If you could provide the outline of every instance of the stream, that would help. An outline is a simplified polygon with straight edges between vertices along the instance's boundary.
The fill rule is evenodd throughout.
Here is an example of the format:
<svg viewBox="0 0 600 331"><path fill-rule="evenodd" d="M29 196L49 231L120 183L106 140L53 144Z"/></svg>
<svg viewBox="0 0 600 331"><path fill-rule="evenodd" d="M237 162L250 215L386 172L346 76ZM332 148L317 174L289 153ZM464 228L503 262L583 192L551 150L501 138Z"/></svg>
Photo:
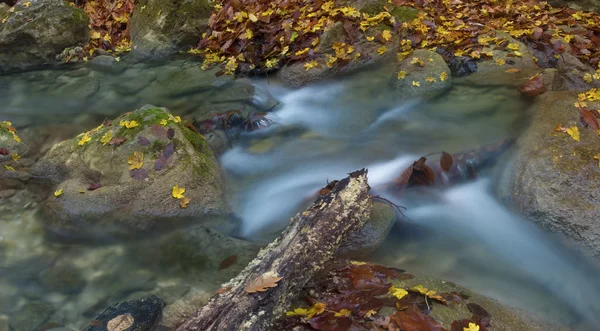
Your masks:
<svg viewBox="0 0 600 331"><path fill-rule="evenodd" d="M298 89L288 89L272 78L256 78L229 85L198 71L194 61L178 60L163 64L129 64L124 61L110 68L80 67L68 70L43 70L0 77L0 120L10 120L23 131L79 132L92 128L104 120L148 103L166 107L185 118L200 118L216 107L219 112L240 106L245 112L270 110L268 117L275 123L270 127L250 133L245 133L219 156L227 181L228 200L240 222L231 235L261 244L269 243L285 228L291 217L308 206L319 188L360 168L369 169L369 183L375 193L405 208L382 247L364 259L445 279L518 308L525 309L545 319L579 327L600 324L600 306L595 298L600 297L600 273L588 258L514 213L506 203L501 176L510 164L511 150L499 155L494 165L477 169L477 179L453 185L403 190L383 189L415 160L424 155L434 161L439 159L439 152L457 153L508 139L516 139L528 126L528 104L514 88L490 85L471 85L455 78L452 90L429 100L407 99L391 88L389 82L390 67L375 67L331 81ZM39 204L17 195L0 199L0 315L16 316L28 302L44 302L47 325L79 329L114 300L121 300L152 293L169 297L168 305L189 292L202 292L207 296L235 274L236 270L186 270L186 259L171 261L167 264L136 255L140 250L137 242L102 245L57 242L44 236L37 209ZM68 259L77 267L68 274L77 283L73 291L62 291L52 287L53 282L37 279L54 262ZM250 85L255 93L243 98Z"/></svg>

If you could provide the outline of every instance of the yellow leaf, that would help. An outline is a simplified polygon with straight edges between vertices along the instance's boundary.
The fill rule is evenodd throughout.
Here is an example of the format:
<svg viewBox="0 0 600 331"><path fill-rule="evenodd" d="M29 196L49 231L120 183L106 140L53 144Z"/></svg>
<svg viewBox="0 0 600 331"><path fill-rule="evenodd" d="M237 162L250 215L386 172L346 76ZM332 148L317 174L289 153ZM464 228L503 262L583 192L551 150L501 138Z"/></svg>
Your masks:
<svg viewBox="0 0 600 331"><path fill-rule="evenodd" d="M508 73L518 73L522 70L515 68L511 69L509 69L504 72Z"/></svg>
<svg viewBox="0 0 600 331"><path fill-rule="evenodd" d="M522 53L518 51L515 51L512 53L518 57L522 57L523 55Z"/></svg>
<svg viewBox="0 0 600 331"><path fill-rule="evenodd" d="M374 36L368 36L366 37L367 41L373 41L374 40Z"/></svg>
<svg viewBox="0 0 600 331"><path fill-rule="evenodd" d="M79 140L78 145L81 146L85 145L85 144L91 140L89 133L85 133L81 139Z"/></svg>
<svg viewBox="0 0 600 331"><path fill-rule="evenodd" d="M382 55L387 52L387 47L383 46L379 48L378 47L377 51L379 55Z"/></svg>
<svg viewBox="0 0 600 331"><path fill-rule="evenodd" d="M325 310L325 304L323 303L316 303L309 309L307 317L310 319L311 318L315 315L318 315L324 312Z"/></svg>
<svg viewBox="0 0 600 331"><path fill-rule="evenodd" d="M247 28L244 35L245 39L249 39L248 40L253 38L253 34L252 30L248 28L248 30Z"/></svg>
<svg viewBox="0 0 600 331"><path fill-rule="evenodd" d="M598 165L600 168L600 154L596 154L598 155L594 156L594 159L598 160Z"/></svg>
<svg viewBox="0 0 600 331"><path fill-rule="evenodd" d="M351 311L347 309L341 309L340 312L337 312L333 315L336 317L349 317L351 315Z"/></svg>
<svg viewBox="0 0 600 331"><path fill-rule="evenodd" d="M292 311L290 311L286 312L286 316L304 316L308 315L308 309L302 308L297 308Z"/></svg>
<svg viewBox="0 0 600 331"><path fill-rule="evenodd" d="M161 120L159 124L162 126L166 126L168 124L166 119L162 119L164 120Z"/></svg>
<svg viewBox="0 0 600 331"><path fill-rule="evenodd" d="M136 151L135 153L128 158L128 163L130 166L130 170L140 169L142 167L143 163L144 155L141 153Z"/></svg>
<svg viewBox="0 0 600 331"><path fill-rule="evenodd" d="M355 261L351 261L351 264L353 265L362 266L360 265L365 265L366 263L367 262Z"/></svg>
<svg viewBox="0 0 600 331"><path fill-rule="evenodd" d="M440 80L443 81L444 81L448 78L448 74L446 72L442 72L440 75Z"/></svg>
<svg viewBox="0 0 600 331"><path fill-rule="evenodd" d="M463 328L463 331L478 331L480 330L480 326L474 323L470 322L469 321L469 326Z"/></svg>
<svg viewBox="0 0 600 331"><path fill-rule="evenodd" d="M129 121L120 121L120 126L125 127L128 129L133 128L139 126L139 123L137 121L133 120Z"/></svg>
<svg viewBox="0 0 600 331"><path fill-rule="evenodd" d="M55 197L59 197L59 196L63 195L64 191L63 189L60 189L56 191L55 190L54 195Z"/></svg>
<svg viewBox="0 0 600 331"><path fill-rule="evenodd" d="M389 289L389 292L390 294L398 299L401 299L408 294L408 291L405 290L401 288L396 288L395 286L391 286Z"/></svg>
<svg viewBox="0 0 600 331"><path fill-rule="evenodd" d="M420 87L420 82L416 81L412 81L412 85L418 87Z"/></svg>
<svg viewBox="0 0 600 331"><path fill-rule="evenodd" d="M278 64L279 60L275 58L271 59L270 59L265 62L265 66L268 68L272 68L274 67Z"/></svg>
<svg viewBox="0 0 600 331"><path fill-rule="evenodd" d="M181 199L180 203L180 207L185 209L190 202L190 199L186 197L182 198L184 199Z"/></svg>
<svg viewBox="0 0 600 331"><path fill-rule="evenodd" d="M382 32L382 36L384 40L389 41L391 39L392 35L390 30L385 30Z"/></svg>
<svg viewBox="0 0 600 331"><path fill-rule="evenodd" d="M109 131L101 137L100 142L104 145L106 145L112 140L113 136L112 132L110 131Z"/></svg>
<svg viewBox="0 0 600 331"><path fill-rule="evenodd" d="M312 41L311 45L314 47L316 47L319 43L320 39L319 41L319 37L317 37Z"/></svg>
<svg viewBox="0 0 600 331"><path fill-rule="evenodd" d="M512 43L508 45L508 49L515 51L518 51L519 49L519 45L516 43Z"/></svg>
<svg viewBox="0 0 600 331"><path fill-rule="evenodd" d="M403 70L399 72L397 76L398 79L404 79L406 76L406 71L403 71Z"/></svg>
<svg viewBox="0 0 600 331"><path fill-rule="evenodd" d="M500 65L504 65L506 63L504 59L500 58L496 58L498 59L495 59L496 64L502 66Z"/></svg>
<svg viewBox="0 0 600 331"><path fill-rule="evenodd" d="M248 17L252 22L257 22L258 20L256 16L254 14L250 13L249 12Z"/></svg>
<svg viewBox="0 0 600 331"><path fill-rule="evenodd" d="M377 311L375 310L370 310L365 313L365 317L369 318L370 317L377 314Z"/></svg>
<svg viewBox="0 0 600 331"><path fill-rule="evenodd" d="M431 84L432 84L437 81L436 78L429 76L426 79L426 81L430 83Z"/></svg>
<svg viewBox="0 0 600 331"><path fill-rule="evenodd" d="M307 71L314 68L318 66L318 64L316 60L314 60L309 62L308 62L304 64L304 67Z"/></svg>
<svg viewBox="0 0 600 331"><path fill-rule="evenodd" d="M11 157L13 161L17 161L21 159L21 156L16 153L12 153L11 156Z"/></svg>
<svg viewBox="0 0 600 331"><path fill-rule="evenodd" d="M307 48L305 48L302 50L297 51L293 54L296 56L299 56L308 52L310 50L307 46Z"/></svg>
<svg viewBox="0 0 600 331"><path fill-rule="evenodd" d="M566 131L575 141L580 141L580 135L579 131L577 127L570 127L572 128L567 128Z"/></svg>
<svg viewBox="0 0 600 331"><path fill-rule="evenodd" d="M583 77L583 80L587 83L591 83L593 81L593 77L590 73L586 73Z"/></svg>
<svg viewBox="0 0 600 331"><path fill-rule="evenodd" d="M31 2L29 1L25 2L22 4L26 7L29 7L31 4Z"/></svg>
<svg viewBox="0 0 600 331"><path fill-rule="evenodd" d="M173 198L178 199L182 199L184 198L183 193L185 193L185 188L181 188L177 185L175 185L172 190L172 194Z"/></svg>

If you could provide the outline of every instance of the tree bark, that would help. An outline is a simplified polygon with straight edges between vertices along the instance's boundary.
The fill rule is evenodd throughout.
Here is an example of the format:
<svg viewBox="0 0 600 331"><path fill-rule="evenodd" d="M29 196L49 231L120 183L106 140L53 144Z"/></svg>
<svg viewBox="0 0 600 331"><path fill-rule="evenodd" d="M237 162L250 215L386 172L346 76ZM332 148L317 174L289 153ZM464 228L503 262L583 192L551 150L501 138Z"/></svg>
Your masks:
<svg viewBox="0 0 600 331"><path fill-rule="evenodd" d="M277 321L283 317L304 285L334 257L340 245L348 235L361 229L370 216L372 203L367 180L367 170L363 169L352 173L347 177L336 183L329 193L323 190L317 200L305 211L292 218L289 226L277 239L261 251L255 259L236 277L223 286L209 301L206 305L185 321L177 330L217 331L230 330L253 330L260 331L271 330ZM265 292L248 293L245 288L263 275L274 275L281 278L273 288L267 288Z"/></svg>

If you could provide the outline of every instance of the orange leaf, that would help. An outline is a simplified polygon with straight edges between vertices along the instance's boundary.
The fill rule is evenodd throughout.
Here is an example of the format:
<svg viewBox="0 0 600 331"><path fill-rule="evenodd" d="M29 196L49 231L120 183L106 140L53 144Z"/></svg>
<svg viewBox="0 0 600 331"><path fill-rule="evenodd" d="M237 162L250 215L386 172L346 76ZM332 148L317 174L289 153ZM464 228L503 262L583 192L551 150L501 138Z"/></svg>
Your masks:
<svg viewBox="0 0 600 331"><path fill-rule="evenodd" d="M451 155L445 152L442 152L440 163L442 169L447 172L449 171L453 164L453 159Z"/></svg>
<svg viewBox="0 0 600 331"><path fill-rule="evenodd" d="M256 279L246 286L245 290L247 293L251 293L262 292L267 291L268 288L272 288L277 286L277 282L283 278L278 277L277 273L268 272L263 274L256 278Z"/></svg>
<svg viewBox="0 0 600 331"><path fill-rule="evenodd" d="M522 70L515 68L511 69L509 69L504 72L508 73L518 73Z"/></svg>

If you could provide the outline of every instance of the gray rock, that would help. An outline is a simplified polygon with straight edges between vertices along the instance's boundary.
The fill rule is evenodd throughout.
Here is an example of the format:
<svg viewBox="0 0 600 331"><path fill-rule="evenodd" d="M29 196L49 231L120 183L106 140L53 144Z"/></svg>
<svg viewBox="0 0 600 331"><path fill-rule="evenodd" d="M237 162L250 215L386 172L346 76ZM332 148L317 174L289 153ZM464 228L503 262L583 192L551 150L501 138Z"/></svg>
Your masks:
<svg viewBox="0 0 600 331"><path fill-rule="evenodd" d="M338 253L345 256L358 257L364 256L376 250L383 242L389 233L396 220L396 212L390 204L382 202L374 202L371 211L371 217L361 230L350 235L342 244Z"/></svg>
<svg viewBox="0 0 600 331"><path fill-rule="evenodd" d="M599 152L598 148L600 138L593 129L582 127L577 109L572 105L577 101L577 92L547 92L539 96L533 110L532 124L519 141L514 165L505 171L508 184L508 194L515 207L525 216L534 221L547 230L560 233L584 245L596 255L600 255L600 224L597 219L600 214L600 167L594 158ZM567 134L553 131L559 122L564 127L578 127L581 137L581 141L576 141Z"/></svg>
<svg viewBox="0 0 600 331"><path fill-rule="evenodd" d="M63 235L86 236L109 239L114 236L130 237L174 227L189 222L202 222L206 224L216 220L214 216L230 213L224 198L220 171L215 158L203 137L184 127L164 108L146 106L113 120L111 125L103 126L56 145L38 162L31 169L32 174L49 178L58 183L54 190L62 189L64 193L58 197L52 196L45 201L43 208L45 225L51 230ZM128 160L135 152L142 153L144 157L141 168L144 175L133 178ZM175 184L186 189L184 196L191 200L185 209L180 206L182 200L174 198L171 193ZM127 139L119 147L101 143L100 139L109 136ZM119 125L121 121L135 120L140 125L129 129ZM90 185L99 183L103 186L98 190L86 190ZM142 136L149 142L144 146L137 141ZM173 129L173 139L167 137L167 129ZM165 126L158 124L163 120L167 121ZM90 141L82 142L86 134Z"/></svg>
<svg viewBox="0 0 600 331"><path fill-rule="evenodd" d="M9 326L9 320L8 316L4 315L0 315L0 331L10 331ZM0 4L0 8L2 5L4 4Z"/></svg>
<svg viewBox="0 0 600 331"><path fill-rule="evenodd" d="M48 291L70 294L79 292L85 286L86 282L81 273L74 265L66 263L59 264L56 264L40 273L40 281L45 286Z"/></svg>
<svg viewBox="0 0 600 331"><path fill-rule="evenodd" d="M10 326L16 331L36 331L51 317L54 312L54 308L51 304L41 301L33 301L27 303L16 312L10 319Z"/></svg>
<svg viewBox="0 0 600 331"><path fill-rule="evenodd" d="M451 85L452 78L451 77L450 69L441 56L437 53L429 50L422 49L415 51L401 62L396 71L390 79L391 85L398 91L400 96L404 98L410 98L420 96L434 96L448 89ZM406 73L404 78L398 76L400 72ZM433 79L431 82L426 79ZM441 76L445 73L445 77ZM420 63L424 64L421 67Z"/></svg>
<svg viewBox="0 0 600 331"><path fill-rule="evenodd" d="M95 57L87 62L86 66L97 71L112 73L119 73L126 69L125 65L121 65L113 56L107 55L102 55Z"/></svg>
<svg viewBox="0 0 600 331"><path fill-rule="evenodd" d="M134 13L130 21L130 33L133 45L132 50L135 56L157 58L174 54L180 50L196 46L208 26L208 19L212 12L212 3L207 0L184 0L180 1L160 0L141 0L136 5Z"/></svg>
<svg viewBox="0 0 600 331"><path fill-rule="evenodd" d="M112 319L121 315L130 314L133 320L133 324L126 330L131 331L150 331L160 318L165 304L159 297L152 295L153 296L138 300L132 300L116 304L109 307L96 317L87 327L82 330L87 331L106 331L107 323Z"/></svg>
<svg viewBox="0 0 600 331"><path fill-rule="evenodd" d="M84 44L89 40L88 18L83 10L76 8L61 0L38 0L31 1L29 6L25 6L23 2L17 3L13 12L6 18L6 22L0 26L0 68L0 72L24 70L55 62L55 56L61 53L63 49L78 44Z"/></svg>

